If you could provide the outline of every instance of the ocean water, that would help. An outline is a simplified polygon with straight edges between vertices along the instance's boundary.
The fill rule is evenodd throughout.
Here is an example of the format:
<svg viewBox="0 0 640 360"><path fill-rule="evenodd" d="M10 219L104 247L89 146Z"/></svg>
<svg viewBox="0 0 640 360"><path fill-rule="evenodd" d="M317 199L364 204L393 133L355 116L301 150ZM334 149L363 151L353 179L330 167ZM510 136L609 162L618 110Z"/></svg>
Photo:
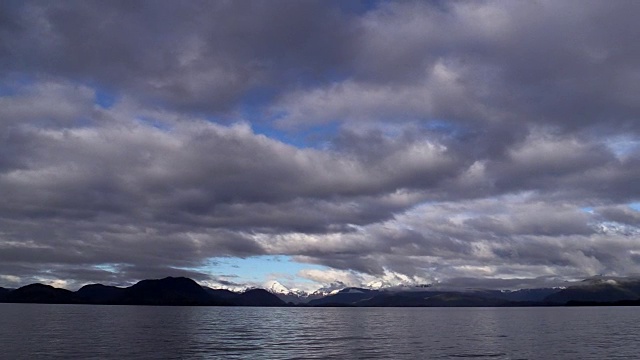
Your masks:
<svg viewBox="0 0 640 360"><path fill-rule="evenodd" d="M640 359L640 307L520 308L262 308L240 307L180 307L0 304L0 358L5 359L513 359Z"/></svg>

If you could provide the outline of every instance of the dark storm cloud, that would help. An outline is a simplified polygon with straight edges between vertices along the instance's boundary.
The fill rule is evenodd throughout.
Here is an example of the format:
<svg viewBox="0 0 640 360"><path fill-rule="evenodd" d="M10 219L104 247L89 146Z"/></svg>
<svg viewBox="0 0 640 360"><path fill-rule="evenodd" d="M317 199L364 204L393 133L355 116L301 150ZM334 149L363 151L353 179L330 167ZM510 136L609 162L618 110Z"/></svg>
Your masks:
<svg viewBox="0 0 640 360"><path fill-rule="evenodd" d="M514 286L521 278L538 279L575 278L608 272L617 276L637 272L638 212L627 204L639 201L640 158L637 93L640 73L639 6L636 2L556 1L518 2L481 1L356 3L279 1L227 2L68 1L64 2L3 2L0 8L0 276L7 281L74 278L73 286L90 280L122 284L141 278L180 274L223 286L225 281L200 270L215 256L291 255L298 260L332 268L302 272L311 280L325 282L425 282L452 279L471 284L477 276ZM287 141L311 134L320 140L301 144Z"/></svg>
<svg viewBox="0 0 640 360"><path fill-rule="evenodd" d="M606 207L598 208L597 212L607 220L630 225L636 225L640 224L640 212L631 208L627 206L612 206L610 207Z"/></svg>
<svg viewBox="0 0 640 360"><path fill-rule="evenodd" d="M281 1L277 2L210 2L194 1L180 4L168 1L117 1L113 2L91 1L70 1L62 3L33 2L22 4L6 2L3 13L9 14L2 19L2 66L4 74L21 73L44 74L97 84L115 92L123 92L149 101L190 111L213 111L228 110L253 87L277 88L284 84L294 85L299 79L313 80L335 71L338 65L347 63L350 51L349 40L352 29L346 15L334 3Z"/></svg>

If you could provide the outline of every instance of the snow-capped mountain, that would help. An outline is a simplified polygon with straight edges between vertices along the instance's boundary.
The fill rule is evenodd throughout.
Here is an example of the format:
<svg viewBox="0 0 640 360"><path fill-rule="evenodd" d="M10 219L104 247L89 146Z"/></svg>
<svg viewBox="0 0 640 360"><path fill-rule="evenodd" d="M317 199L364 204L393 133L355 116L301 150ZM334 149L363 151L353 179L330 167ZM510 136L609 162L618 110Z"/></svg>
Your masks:
<svg viewBox="0 0 640 360"><path fill-rule="evenodd" d="M273 280L264 284L264 289L274 294L288 294L292 292L290 289L280 283L280 282Z"/></svg>
<svg viewBox="0 0 640 360"><path fill-rule="evenodd" d="M288 303L290 302L295 304L307 302L305 301L309 294L303 290L295 289L291 289L285 286L276 280L272 280L264 284L263 288L268 291L277 296L282 300Z"/></svg>
<svg viewBox="0 0 640 360"><path fill-rule="evenodd" d="M334 283L314 291L310 292L299 289L291 288L291 289L285 286L276 280L272 280L264 284L264 289L272 293L281 299L286 302L291 302L295 304L303 303L329 295L337 292L347 287L342 283Z"/></svg>
<svg viewBox="0 0 640 360"><path fill-rule="evenodd" d="M274 294L286 302L291 302L295 304L304 303L327 296L336 294L347 289L352 289L375 290L383 291L387 290L392 291L410 291L423 290L431 286L431 284L424 285L424 284L417 285L413 284L404 284L393 286L383 281L374 281L366 284L360 287L349 286L342 282L338 281L313 291L306 291L293 288L289 288L276 280L272 280L263 285L264 289Z"/></svg>

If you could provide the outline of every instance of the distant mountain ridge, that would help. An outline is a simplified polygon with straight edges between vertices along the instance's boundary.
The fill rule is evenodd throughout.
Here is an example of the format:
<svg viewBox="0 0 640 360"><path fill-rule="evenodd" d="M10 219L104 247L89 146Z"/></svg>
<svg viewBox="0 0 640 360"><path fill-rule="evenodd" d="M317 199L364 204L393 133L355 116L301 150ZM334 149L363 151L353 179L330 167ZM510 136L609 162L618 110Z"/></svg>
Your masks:
<svg viewBox="0 0 640 360"><path fill-rule="evenodd" d="M544 301L560 304L585 302L596 303L612 303L622 301L631 301L640 300L640 279L636 278L618 278L598 277L585 280L578 284L568 287L546 297Z"/></svg>
<svg viewBox="0 0 640 360"><path fill-rule="evenodd" d="M0 298L0 302L17 303L89 304L120 305L157 305L180 306L234 306L282 306L286 304L274 295L263 290L259 291L248 291L241 293L235 293L223 290L216 290L202 287L191 279L180 277L168 277L163 279L143 280L129 287L123 288L98 284L85 285L76 292L41 284L31 284L6 293Z"/></svg>
<svg viewBox="0 0 640 360"><path fill-rule="evenodd" d="M348 305L355 305L361 301L372 298L380 293L380 291L368 289L349 287L341 290L335 293L309 302L309 305L314 306Z"/></svg>
<svg viewBox="0 0 640 360"><path fill-rule="evenodd" d="M240 294L236 297L232 299L235 305L244 306L281 306L286 303L273 294L263 289L250 289Z"/></svg>
<svg viewBox="0 0 640 360"><path fill-rule="evenodd" d="M495 290L469 289L464 291L442 290L428 286L410 287L400 287L392 289L369 289L352 287L315 293L316 298L304 293L290 290L278 283L266 289L251 289L241 292L203 287L190 278L178 277L169 277L161 279L143 280L129 287L119 287L96 284L85 285L75 292L42 284L30 284L17 289L0 288L0 302L13 303L92 304L127 305L210 306L342 306L365 307L423 307L488 306L496 307L513 306L630 305L640 305L640 278L593 278L562 288L546 288L511 290Z"/></svg>
<svg viewBox="0 0 640 360"><path fill-rule="evenodd" d="M81 302L79 297L74 292L64 289L57 288L47 285L36 283L37 284L32 284L16 289L5 294L2 300L3 302L22 303L41 303L64 304L73 304Z"/></svg>
<svg viewBox="0 0 640 360"><path fill-rule="evenodd" d="M86 285L79 289L76 294L90 303L100 304L101 303L111 303L115 302L122 296L126 289L113 286L107 286L100 284L89 284L91 285Z"/></svg>
<svg viewBox="0 0 640 360"><path fill-rule="evenodd" d="M193 280L182 277L168 277L163 279L143 280L130 287L124 289L115 299L115 303L119 304L136 305L218 305L223 304L218 301Z"/></svg>

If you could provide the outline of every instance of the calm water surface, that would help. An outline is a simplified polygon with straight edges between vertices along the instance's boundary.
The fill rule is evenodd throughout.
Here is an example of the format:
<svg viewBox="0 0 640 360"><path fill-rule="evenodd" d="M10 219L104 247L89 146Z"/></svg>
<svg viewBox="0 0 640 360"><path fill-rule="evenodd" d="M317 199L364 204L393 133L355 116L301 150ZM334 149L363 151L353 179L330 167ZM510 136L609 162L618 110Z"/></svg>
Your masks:
<svg viewBox="0 0 640 360"><path fill-rule="evenodd" d="M640 307L590 308L259 308L237 307L173 307L0 304L0 359L121 359L125 358L148 359L502 359L640 359Z"/></svg>

